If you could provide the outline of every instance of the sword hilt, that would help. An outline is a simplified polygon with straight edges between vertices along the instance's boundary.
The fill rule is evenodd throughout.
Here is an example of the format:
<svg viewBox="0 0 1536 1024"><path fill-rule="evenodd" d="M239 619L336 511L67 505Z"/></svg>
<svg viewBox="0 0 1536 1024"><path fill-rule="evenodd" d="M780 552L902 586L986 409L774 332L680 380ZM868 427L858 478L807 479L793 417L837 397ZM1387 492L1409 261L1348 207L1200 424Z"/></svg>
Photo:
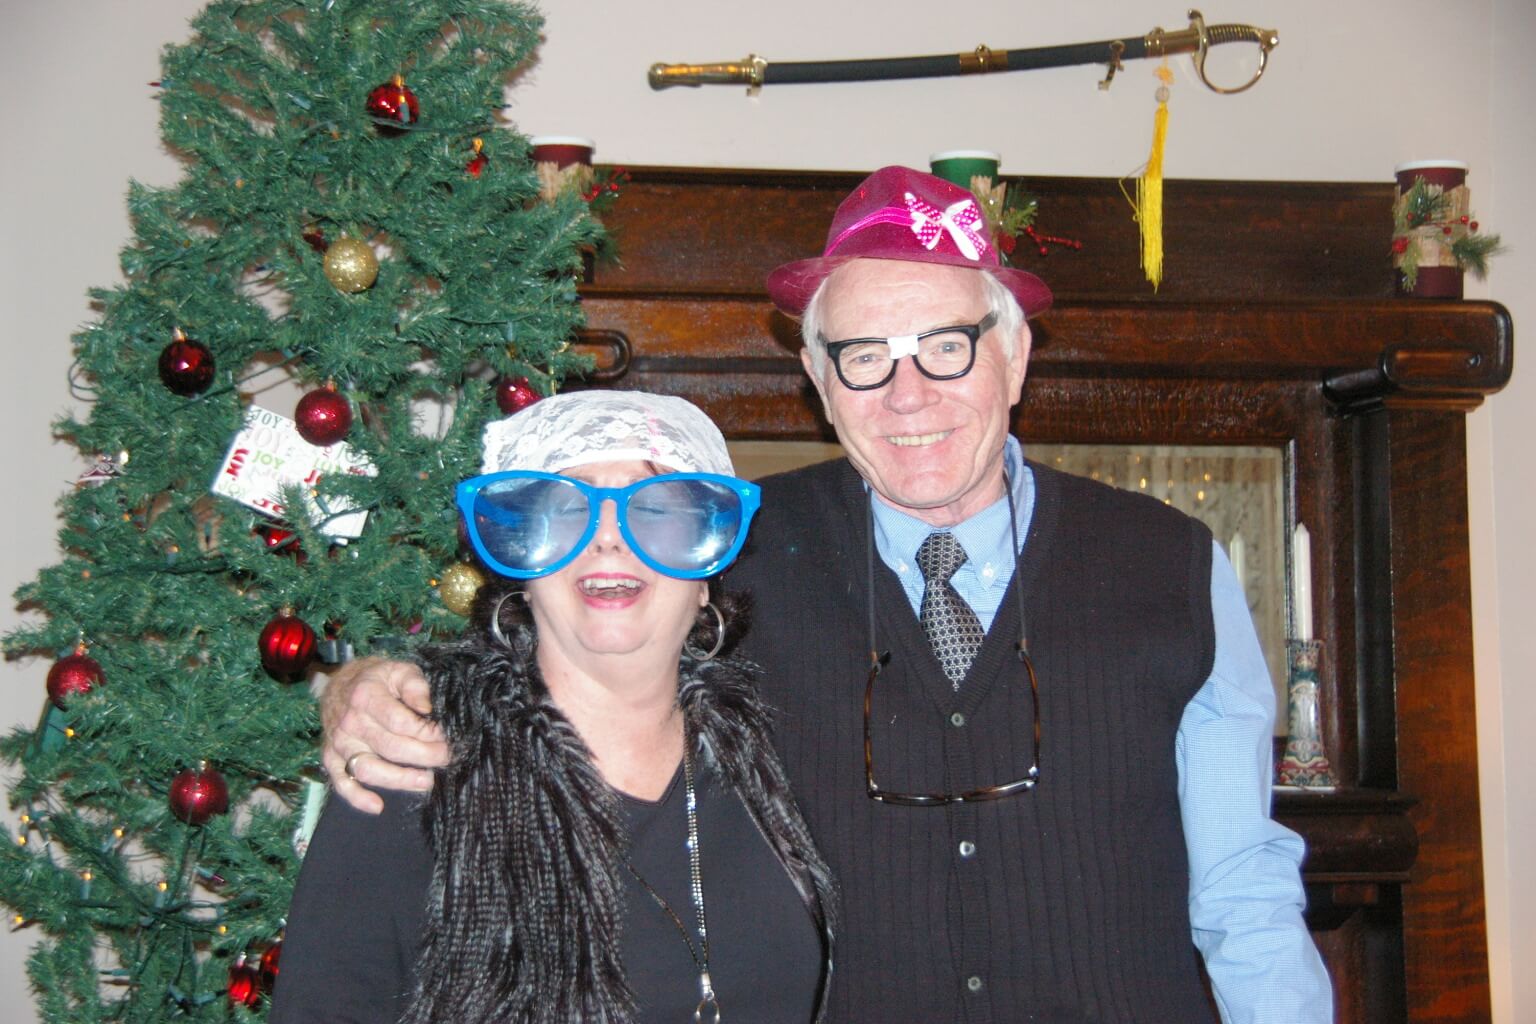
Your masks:
<svg viewBox="0 0 1536 1024"><path fill-rule="evenodd" d="M1192 9L1187 13L1191 23L1186 29L1170 32L1156 28L1144 38L1147 56L1160 56L1177 53L1193 53L1195 66L1200 79L1209 89L1220 94L1236 94L1251 88L1266 71L1269 52L1279 43L1277 30L1239 24L1206 25L1200 10ZM1212 82L1206 74L1205 61L1209 47L1227 43L1251 43L1259 46L1259 64L1251 79L1237 87L1222 87Z"/></svg>

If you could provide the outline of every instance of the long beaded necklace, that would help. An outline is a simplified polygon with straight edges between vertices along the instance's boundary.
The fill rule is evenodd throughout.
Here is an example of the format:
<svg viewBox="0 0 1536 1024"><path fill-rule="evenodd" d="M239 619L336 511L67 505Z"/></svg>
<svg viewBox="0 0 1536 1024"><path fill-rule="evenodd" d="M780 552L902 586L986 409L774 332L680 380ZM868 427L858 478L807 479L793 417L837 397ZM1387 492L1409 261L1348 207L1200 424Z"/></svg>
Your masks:
<svg viewBox="0 0 1536 1024"><path fill-rule="evenodd" d="M687 838L691 883L691 895L698 921L699 945L695 946L681 918L648 881L626 859L626 866L672 921L682 936L698 969L701 996L694 1013L695 1024L704 1024L706 1010L713 1011L709 1024L720 1024L721 1009L712 984L709 966L709 949L701 868L697 804L692 754L685 746L683 761L687 823Z"/></svg>

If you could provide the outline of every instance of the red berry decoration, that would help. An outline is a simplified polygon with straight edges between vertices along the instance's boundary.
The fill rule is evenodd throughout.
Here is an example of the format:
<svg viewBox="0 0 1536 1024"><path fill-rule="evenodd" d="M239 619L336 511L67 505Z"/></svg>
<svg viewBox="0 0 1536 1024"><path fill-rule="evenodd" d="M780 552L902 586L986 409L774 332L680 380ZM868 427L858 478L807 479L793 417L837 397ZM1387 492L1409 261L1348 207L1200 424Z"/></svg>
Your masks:
<svg viewBox="0 0 1536 1024"><path fill-rule="evenodd" d="M59 660L50 669L46 678L46 689L52 704L63 710L69 697L86 693L105 682L101 667L96 661L85 654L86 647L79 645L74 653Z"/></svg>
<svg viewBox="0 0 1536 1024"><path fill-rule="evenodd" d="M260 957L260 972L262 980L269 989L274 985L279 973L282 942L278 941L266 949Z"/></svg>
<svg viewBox="0 0 1536 1024"><path fill-rule="evenodd" d="M188 338L178 327L173 333L173 340L161 353L158 363L158 373L165 387L175 394L185 397L191 397L201 393L212 383L215 371L214 359L208 348L196 340Z"/></svg>
<svg viewBox="0 0 1536 1024"><path fill-rule="evenodd" d="M1478 230L1479 226L1477 221L1471 221L1468 225L1469 229L1474 232Z"/></svg>
<svg viewBox="0 0 1536 1024"><path fill-rule="evenodd" d="M542 397L531 385L526 377L517 377L513 378L502 378L496 388L496 402L503 414L510 415L535 403Z"/></svg>
<svg viewBox="0 0 1536 1024"><path fill-rule="evenodd" d="M366 103L367 112L373 117L403 125L415 124L419 116L418 98L405 86L403 77L397 74L391 81L375 88L369 93Z"/></svg>
<svg viewBox="0 0 1536 1024"><path fill-rule="evenodd" d="M352 422L352 414L350 404L346 397L335 390L334 385L328 383L326 387L306 394L298 402L295 415L297 431L304 440L313 445L326 447L344 439L349 432Z"/></svg>
<svg viewBox="0 0 1536 1024"><path fill-rule="evenodd" d="M466 171L473 177L478 178L488 163L488 158L483 151L483 140L476 137L473 141L474 157L466 164Z"/></svg>
<svg viewBox="0 0 1536 1024"><path fill-rule="evenodd" d="M1393 240L1391 248L1394 253L1399 255L1405 253L1408 247L1409 241L1407 237L1398 237Z"/></svg>
<svg viewBox="0 0 1536 1024"><path fill-rule="evenodd" d="M261 1000L260 974L253 968L246 965L242 959L229 969L228 997L231 1005L244 1005L250 1008L258 1006Z"/></svg>
<svg viewBox="0 0 1536 1024"><path fill-rule="evenodd" d="M285 608L263 628L259 638L260 659L265 670L276 679L284 682L291 681L301 675L316 655L316 634L304 621L293 614L291 609Z"/></svg>
<svg viewBox="0 0 1536 1024"><path fill-rule="evenodd" d="M176 775L172 781L169 794L170 809L175 816L190 825L199 826L204 824L216 815L225 813L228 809L228 788L223 776L203 762L195 769L186 769Z"/></svg>

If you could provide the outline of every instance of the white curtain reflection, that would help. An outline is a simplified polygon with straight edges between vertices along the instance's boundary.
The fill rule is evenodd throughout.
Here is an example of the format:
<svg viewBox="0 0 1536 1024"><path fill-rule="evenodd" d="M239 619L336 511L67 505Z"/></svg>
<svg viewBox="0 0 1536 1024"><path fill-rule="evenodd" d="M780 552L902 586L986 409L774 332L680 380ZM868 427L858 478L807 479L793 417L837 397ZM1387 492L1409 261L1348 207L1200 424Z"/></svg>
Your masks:
<svg viewBox="0 0 1536 1024"><path fill-rule="evenodd" d="M1205 522L1227 552L1245 592L1277 692L1277 734L1284 732L1285 658L1284 462L1282 449L1261 447L1056 444L1029 444L1025 451L1032 460L1118 487L1150 495Z"/></svg>

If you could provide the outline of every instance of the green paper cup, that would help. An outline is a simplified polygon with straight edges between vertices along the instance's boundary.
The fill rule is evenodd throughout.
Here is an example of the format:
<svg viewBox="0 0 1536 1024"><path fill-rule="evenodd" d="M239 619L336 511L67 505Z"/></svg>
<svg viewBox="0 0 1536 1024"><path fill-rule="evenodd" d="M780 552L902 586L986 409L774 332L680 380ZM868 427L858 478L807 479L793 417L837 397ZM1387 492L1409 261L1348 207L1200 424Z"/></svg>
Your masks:
<svg viewBox="0 0 1536 1024"><path fill-rule="evenodd" d="M929 159L931 174L970 190L972 177L983 176L995 182L998 177L1001 156L995 152L979 150L952 150L932 154Z"/></svg>

